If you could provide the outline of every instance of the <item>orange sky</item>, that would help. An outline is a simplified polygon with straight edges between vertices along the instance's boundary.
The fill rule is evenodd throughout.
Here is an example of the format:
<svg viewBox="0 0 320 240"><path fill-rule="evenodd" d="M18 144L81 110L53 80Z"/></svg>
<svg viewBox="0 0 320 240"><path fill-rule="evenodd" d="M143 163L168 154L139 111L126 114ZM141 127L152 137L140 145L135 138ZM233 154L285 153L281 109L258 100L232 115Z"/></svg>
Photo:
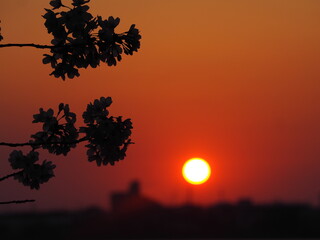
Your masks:
<svg viewBox="0 0 320 240"><path fill-rule="evenodd" d="M136 144L129 148L127 158L113 167L96 167L94 163L87 162L84 148L80 147L65 157L55 157L43 152L40 156L57 163L56 176L39 191L31 191L12 180L0 184L1 200L36 198L37 203L21 207L38 209L59 208L79 208L94 204L107 208L109 193L116 190L124 190L131 179L141 180L144 193L168 205L175 205L185 202L187 185L180 174L182 165L188 158L199 157L206 159L212 165L212 178L202 186L194 186L194 202L205 205L221 200L235 201L242 197L251 197L255 202L286 201L302 201L316 204L319 191L320 145L320 77L320 1L314 0L227 0L174 0L122 0L116 1L92 0L90 4L92 13L106 18L110 15L121 18L120 30L126 30L134 22L140 30L142 37L141 50L132 57L125 57L119 65L111 68L103 65L96 69L80 70L80 78L65 81L49 76L51 69L42 63L42 56L47 50L27 48L12 48L0 49L0 104L1 108L0 131L1 141L22 142L41 127L31 123L33 114L37 113L39 107L56 107L61 102L69 103L72 110L78 113L79 119L88 102L101 96L111 96L114 101L111 111L112 115L121 115L132 118L134 125L133 139ZM49 7L49 1L37 0L11 0L0 2L0 18L4 43L49 43L51 38L43 24L44 7ZM0 147L1 175L9 173L8 155L12 149Z"/></svg>

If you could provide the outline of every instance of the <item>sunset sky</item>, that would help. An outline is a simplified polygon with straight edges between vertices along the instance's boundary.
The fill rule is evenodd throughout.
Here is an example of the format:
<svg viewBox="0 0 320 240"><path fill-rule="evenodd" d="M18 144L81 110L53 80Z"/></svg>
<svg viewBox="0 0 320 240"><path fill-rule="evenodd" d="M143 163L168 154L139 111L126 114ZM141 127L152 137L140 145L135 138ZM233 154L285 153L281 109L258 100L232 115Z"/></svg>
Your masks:
<svg viewBox="0 0 320 240"><path fill-rule="evenodd" d="M0 183L1 200L36 199L36 203L19 206L1 206L0 211L11 209L78 209L93 205L109 208L109 193L125 190L131 180L138 179L141 183L143 193L166 205L177 205L185 203L187 189L192 187L194 203L206 205L224 200L234 202L241 198L250 197L254 202L261 203L278 201L289 202L306 202L317 205L320 195L320 1L315 0L142 0L92 0L89 4L93 15L121 17L119 32L126 31L133 22L142 33L141 50L132 56L126 56L117 67L108 67L104 64L95 69L80 70L80 78L62 80L49 76L52 68L42 64L42 55L49 51L32 48L0 48L0 141L13 142L25 142L42 126L32 123L32 115L38 112L39 107L56 109L60 102L69 103L71 110L77 113L80 127L82 113L89 102L102 96L114 98L110 114L132 119L134 126L132 138L135 143L129 147L126 159L113 166L97 167L95 163L88 163L83 145L75 149L66 157L57 157L42 151L39 158L54 161L57 166L54 177L38 191L30 190L12 179ZM50 44L51 38L44 26L44 8L49 8L49 0L11 0L0 2L1 33L5 39L0 43L29 43ZM181 169L185 161L194 157L199 157L207 160L211 166L212 176L204 185L192 186L185 182L181 174ZM0 146L0 176L12 173L7 158L13 149ZM28 152L30 148L25 147L23 152Z"/></svg>

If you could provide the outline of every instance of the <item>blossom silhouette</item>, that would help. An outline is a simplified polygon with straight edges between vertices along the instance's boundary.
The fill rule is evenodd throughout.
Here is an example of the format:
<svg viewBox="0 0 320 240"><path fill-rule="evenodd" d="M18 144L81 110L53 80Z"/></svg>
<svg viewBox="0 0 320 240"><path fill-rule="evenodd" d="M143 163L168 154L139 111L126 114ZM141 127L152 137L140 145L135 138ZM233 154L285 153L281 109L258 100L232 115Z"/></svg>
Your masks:
<svg viewBox="0 0 320 240"><path fill-rule="evenodd" d="M94 68L98 66L101 62L105 62L109 66L116 66L117 62L122 60L121 54L131 55L139 50L141 36L138 30L133 23L128 31L120 34L116 33L115 29L120 22L120 18L113 18L111 15L107 20L103 20L101 16L94 17L88 12L89 6L85 5L90 0L73 0L73 8L68 8L68 11L62 11L61 8L66 6L62 4L61 0L56 0L49 2L53 9L45 9L46 13L43 16L48 33L53 34L51 54L44 54L43 63L46 64L50 63L54 71L50 74L58 78L61 77L64 81L66 77L71 78L80 76L78 69L90 66Z"/></svg>
<svg viewBox="0 0 320 240"><path fill-rule="evenodd" d="M42 130L31 135L31 139L27 142L21 143L14 143L0 142L0 146L18 147L25 146L31 147L31 151L25 155L21 150L15 150L11 152L8 159L12 168L19 171L0 177L0 182L11 177L32 189L39 189L41 184L46 182L54 176L53 170L56 166L50 161L44 160L40 165L38 149L44 149L55 155L66 155L81 142L87 141L87 155L90 162L95 161L98 166L112 164L124 158L129 145L134 143L130 139L132 127L132 123L130 119L123 120L121 116L117 117L109 116L108 108L112 103L112 99L108 97L102 97L88 104L86 110L82 115L85 125L78 130L75 125L77 119L75 113L71 112L68 104L60 103L56 115L54 110L50 108L46 110L40 108L38 113L33 115L33 123L42 123ZM115 66L122 58L122 54L131 55L139 50L141 37L139 30L132 24L127 32L119 33L115 31L120 22L120 18L111 17L104 19L100 16L93 17L87 4L91 0L72 0L71 7L64 5L62 0L50 0L51 9L45 9L44 24L48 32L52 36L51 45L45 45L30 43L14 43L0 44L0 48L9 47L34 47L40 49L50 49L50 53L44 53L43 64L50 64L53 71L49 74L61 79L79 77L79 68L96 67L105 62L109 66ZM35 200L25 200L21 201L10 201L10 203L18 203L31 202ZM0 27L0 41L3 40ZM79 139L81 133L83 137Z"/></svg>
<svg viewBox="0 0 320 240"><path fill-rule="evenodd" d="M50 161L48 163L45 159L41 165L36 163L39 159L39 153L34 151L30 151L26 156L20 151L14 150L9 157L9 161L13 169L18 169L22 170L14 175L14 179L15 179L22 183L26 186L30 186L31 189L39 189L41 184L46 182L54 176L53 170L56 166Z"/></svg>
<svg viewBox="0 0 320 240"><path fill-rule="evenodd" d="M110 106L112 102L111 98L100 98L100 100L96 100L92 103L88 104L87 109L83 114L84 122L87 123L86 127L81 127L79 132L85 133L87 141L90 143L86 145L87 149L88 161L96 161L98 166L110 164L112 165L116 162L124 159L129 144L132 144L130 137L132 128L132 123L130 119L122 120L122 117L108 117L109 112L106 108Z"/></svg>
<svg viewBox="0 0 320 240"><path fill-rule="evenodd" d="M43 123L43 131L40 131L30 136L34 139L29 142L33 145L34 149L40 148L47 149L51 153L58 155L62 154L66 156L71 149L76 147L76 141L79 135L78 131L74 125L76 121L76 113L70 112L69 105L61 103L59 106L59 110L56 117L54 115L54 111L51 109L45 111L40 107L40 113L33 116L34 118L33 123ZM62 124L61 121L64 119L65 120ZM59 119L57 118L62 115Z"/></svg>
<svg viewBox="0 0 320 240"><path fill-rule="evenodd" d="M22 151L13 150L11 153L8 160L9 160L10 164L13 169L26 169L33 165L37 160L38 162L39 154L40 153L32 151L27 154L28 155L23 155Z"/></svg>
<svg viewBox="0 0 320 240"><path fill-rule="evenodd" d="M10 153L9 160L11 167L20 171L7 176L12 176L24 185L28 186L32 189L39 189L41 184L47 182L50 178L54 176L53 171L55 165L50 161L45 161L41 164L37 163L39 159L39 154L36 149L44 149L55 155L66 155L70 152L71 148L75 148L78 143L86 141L89 142L84 146L88 148L87 153L88 161L91 162L95 161L98 166L111 164L112 166L116 162L124 159L129 145L134 143L130 139L132 127L132 123L130 119L123 120L121 116L117 117L109 116L108 108L112 103L111 97L101 97L100 99L96 99L88 104L86 110L82 115L85 125L78 130L75 126L76 120L76 114L71 112L68 104L60 103L56 115L53 109L44 110L43 108L39 108L39 113L33 115L33 123L41 123L43 130L31 135L31 139L28 143L18 144L3 143L0 145L15 146L24 146L28 145L33 148L28 154L24 155L22 151L15 150ZM79 139L80 134L85 135Z"/></svg>
<svg viewBox="0 0 320 240"><path fill-rule="evenodd" d="M93 124L95 121L98 122L103 119L104 119L108 116L109 112L106 108L110 106L112 104L112 100L111 97L106 97L108 98L101 97L100 100L96 99L93 103L89 103L86 110L83 114L82 116L84 120L85 123L88 123Z"/></svg>
<svg viewBox="0 0 320 240"><path fill-rule="evenodd" d="M51 0L49 4L53 7L53 11L55 9L57 9L63 6L62 2L60 1L62 0Z"/></svg>
<svg viewBox="0 0 320 240"><path fill-rule="evenodd" d="M14 176L14 180L15 179L22 183L23 185L28 186L32 189L37 189L37 191L40 187L40 184L42 184L49 181L50 178L54 177L53 169L56 167L51 161L47 162L48 161L44 161L41 165L37 164L34 164L24 170L24 171L20 172Z"/></svg>

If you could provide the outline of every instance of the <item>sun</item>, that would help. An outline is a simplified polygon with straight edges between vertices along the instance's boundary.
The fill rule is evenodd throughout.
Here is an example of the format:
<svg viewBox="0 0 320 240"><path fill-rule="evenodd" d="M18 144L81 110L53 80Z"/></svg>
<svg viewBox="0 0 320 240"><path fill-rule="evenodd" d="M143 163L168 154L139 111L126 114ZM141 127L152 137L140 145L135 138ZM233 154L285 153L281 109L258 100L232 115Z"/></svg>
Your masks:
<svg viewBox="0 0 320 240"><path fill-rule="evenodd" d="M204 160L200 158L193 158L189 160L183 165L182 172L182 174L185 180L190 183L196 185L202 184L208 180L211 174L211 169L209 164Z"/></svg>

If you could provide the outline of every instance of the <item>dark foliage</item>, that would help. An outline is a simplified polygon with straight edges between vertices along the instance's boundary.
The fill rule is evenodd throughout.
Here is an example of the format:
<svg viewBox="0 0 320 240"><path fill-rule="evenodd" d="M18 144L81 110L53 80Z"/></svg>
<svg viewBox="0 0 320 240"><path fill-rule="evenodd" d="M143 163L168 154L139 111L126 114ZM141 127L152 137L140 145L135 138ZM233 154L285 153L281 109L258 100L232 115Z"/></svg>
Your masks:
<svg viewBox="0 0 320 240"><path fill-rule="evenodd" d="M10 154L9 161L13 169L20 169L21 171L16 173L13 177L26 186L30 186L31 189L39 189L41 184L46 182L54 176L53 170L56 166L50 161L48 163L45 159L41 165L36 163L39 158L39 153L34 151L29 152L27 155L23 155L22 151L15 150Z"/></svg>
<svg viewBox="0 0 320 240"><path fill-rule="evenodd" d="M54 116L54 111L50 108L47 112L40 108L40 113L33 116L34 118L33 123L43 123L43 131L40 131L30 136L34 139L29 142L34 145L34 148L39 148L40 146L44 149L46 149L51 153L58 155L62 154L67 155L71 148L76 148L76 141L79 135L77 130L74 125L76 121L76 114L69 111L69 105L61 103L59 106L59 110L56 116ZM62 115L60 119L58 115ZM64 119L64 123L60 122Z"/></svg>
<svg viewBox="0 0 320 240"><path fill-rule="evenodd" d="M112 165L119 160L123 160L126 155L128 145L132 144L130 137L131 135L132 123L130 119L122 120L122 117L109 117L109 112L107 109L112 103L111 97L103 98L96 99L93 103L88 103L86 111L82 114L86 127L80 127L79 131L75 126L76 118L76 114L70 111L68 104L59 104L58 112L54 116L54 112L51 108L46 111L41 108L38 114L33 115L33 123L42 123L42 130L30 136L33 139L23 145L28 145L32 147L32 151L25 155L20 151L15 150L10 154L9 161L13 169L22 170L13 175L15 179L32 189L39 189L40 184L47 182L50 178L54 176L53 171L55 167L51 162L44 161L41 165L35 163L39 160L39 154L35 149L46 149L51 153L57 155L67 155L71 149L76 147L78 143L88 141L87 147L88 149L87 154L89 162L96 161L98 166L110 164ZM85 136L79 139L79 134L84 134Z"/></svg>
<svg viewBox="0 0 320 240"><path fill-rule="evenodd" d="M79 131L85 133L89 143L85 146L88 148L87 153L89 162L95 161L99 167L101 163L106 166L109 162L112 166L116 161L123 160L126 155L127 146L131 143L130 134L131 136L132 123L130 119L122 121L122 117L108 117L109 112L105 109L111 105L112 101L110 97L106 98L102 97L100 100L96 100L92 103L88 104L87 109L83 114L84 122L87 123L86 127L81 127Z"/></svg>
<svg viewBox="0 0 320 240"><path fill-rule="evenodd" d="M73 9L62 4L61 0L54 0L50 2L52 9L46 9L46 14L43 15L48 33L52 34L53 38L51 42L53 45L51 49L51 54L44 54L43 63L46 64L50 63L54 70L51 74L58 78L60 77L64 80L66 76L69 78L79 77L79 73L78 69L90 66L93 68L99 66L100 62L104 62L111 66L115 66L122 58L121 54L131 55L140 48L140 41L141 37L138 30L133 23L128 31L120 34L114 32L121 19L110 17L105 20L100 16L94 17L88 12L89 6L85 4L90 1L73 0ZM60 10L67 9L67 11Z"/></svg>
<svg viewBox="0 0 320 240"><path fill-rule="evenodd" d="M56 115L53 109L44 110L40 108L38 114L33 115L33 123L42 123L42 130L31 135L31 141L24 143L12 143L0 142L0 145L12 147L29 146L33 149L25 155L21 151L13 150L8 158L12 168L19 171L0 178L0 181L13 177L24 185L34 189L39 189L41 184L46 182L54 176L53 170L56 166L50 161L45 160L39 165L39 154L38 149L44 149L53 154L66 156L79 142L86 142L88 161L96 162L98 166L109 164L113 165L118 161L124 159L128 146L133 143L130 138L131 134L132 124L130 119L123 120L121 116L117 117L109 116L108 108L112 103L112 99L108 97L102 97L88 104L86 111L82 115L85 125L78 130L75 125L77 119L75 113L71 112L68 104L60 103ZM131 55L139 50L141 37L137 28L132 24L128 31L119 34L114 31L119 24L121 19L110 16L107 20L100 16L94 17L88 12L90 0L72 0L71 7L64 5L61 0L50 0L51 9L47 9L43 16L48 33L52 34L53 38L50 45L28 44L0 44L0 48L7 47L33 47L41 49L50 49L51 54L44 54L43 63L52 65L53 72L49 74L61 79L79 77L79 68L96 67L102 62L106 62L108 66L115 66L122 58L122 54ZM18 203L29 202L35 200L24 200L20 201L1 202L4 203ZM0 27L0 41L3 39ZM81 139L80 134L84 135Z"/></svg>

